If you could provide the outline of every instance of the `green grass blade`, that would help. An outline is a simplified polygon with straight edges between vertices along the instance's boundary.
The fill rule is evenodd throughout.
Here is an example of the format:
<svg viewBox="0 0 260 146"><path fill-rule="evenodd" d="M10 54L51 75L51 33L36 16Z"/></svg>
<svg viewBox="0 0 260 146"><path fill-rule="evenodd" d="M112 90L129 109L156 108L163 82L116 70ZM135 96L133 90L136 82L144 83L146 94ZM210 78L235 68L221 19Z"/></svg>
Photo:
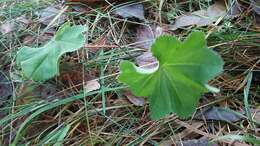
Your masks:
<svg viewBox="0 0 260 146"><path fill-rule="evenodd" d="M23 134L24 131L31 122L32 124L33 119L40 115L41 114L49 110L59 106L62 105L67 104L76 100L83 98L87 96L89 96L100 93L102 91L93 91L95 92L90 92L86 94L81 94L74 96L61 100L57 101L53 103L49 103L48 105L44 106L36 111L27 118L21 125L19 129L16 134L15 138L12 144L12 146L16 146L17 143L20 139ZM120 89L125 88L124 86L122 87L112 88L108 88L104 89L105 92L112 91Z"/></svg>
<svg viewBox="0 0 260 146"><path fill-rule="evenodd" d="M249 121L250 126L253 128L255 127L253 120L253 119L250 109L249 105L248 100L249 93L252 79L252 72L249 72L246 78L247 79L247 83L244 89L244 99L245 111Z"/></svg>

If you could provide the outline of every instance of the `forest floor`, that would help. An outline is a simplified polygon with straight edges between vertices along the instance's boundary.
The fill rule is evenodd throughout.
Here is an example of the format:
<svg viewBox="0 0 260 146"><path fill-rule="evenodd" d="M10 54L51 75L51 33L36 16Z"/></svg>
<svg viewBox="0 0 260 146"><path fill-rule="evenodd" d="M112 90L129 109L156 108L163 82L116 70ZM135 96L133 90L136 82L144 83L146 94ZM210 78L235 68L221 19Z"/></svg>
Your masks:
<svg viewBox="0 0 260 146"><path fill-rule="evenodd" d="M196 0L142 0L138 1L116 0L70 0L66 1L44 0L0 0L0 145L66 145L71 146L122 145L169 146L174 145L183 146L232 145L237 146L260 145L260 27L260 4L258 0ZM205 33L208 47L218 52L225 62L223 72L208 83L212 86L221 90L217 93L206 93L201 97L195 113L190 118L182 119L173 113L158 120L151 119L148 99L134 96L126 86L117 80L120 73L119 65L122 60L130 60L140 66L145 66L156 62L149 53L151 45L156 38L165 34L175 36L181 40L185 39L192 31L201 31ZM59 61L60 74L46 81L38 82L25 78L16 60L17 53L22 46L37 47L42 46L52 39L55 33L62 24L69 21L73 25L84 25L87 30L84 34L87 40L82 48L74 52L66 53Z"/></svg>

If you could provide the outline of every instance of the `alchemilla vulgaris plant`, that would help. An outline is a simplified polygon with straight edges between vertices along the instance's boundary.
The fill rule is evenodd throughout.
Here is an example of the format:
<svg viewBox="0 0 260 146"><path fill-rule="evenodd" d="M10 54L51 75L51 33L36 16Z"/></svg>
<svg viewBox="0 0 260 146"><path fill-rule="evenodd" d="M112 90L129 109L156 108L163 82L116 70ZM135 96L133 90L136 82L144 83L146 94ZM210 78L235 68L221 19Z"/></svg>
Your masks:
<svg viewBox="0 0 260 146"><path fill-rule="evenodd" d="M207 48L205 36L202 32L194 32L183 42L179 41L176 37L170 36L162 36L158 38L152 46L152 52L159 62L159 67L151 70L144 69L136 66L132 63L128 61L123 61L120 66L121 73L119 77L120 81L128 85L131 91L137 96L148 97L152 119L158 119L172 112L183 118L187 118L194 112L200 97L203 93L208 91L208 87L207 82L212 79L222 71L223 66L223 62L220 56L215 52Z"/></svg>
<svg viewBox="0 0 260 146"><path fill-rule="evenodd" d="M181 42L176 37L170 36L160 36L153 44L151 49L154 57L156 57L159 62L158 68L148 69L141 68L128 61L122 61L120 65L120 70L119 81L127 85L134 95L148 98L150 105L151 117L154 119L158 119L170 113L174 113L183 118L189 117L195 110L199 100L202 94L208 91L208 87L207 82L212 79L217 75L222 72L223 62L220 56L215 52L207 47L205 37L202 32L192 32L185 41ZM83 46L85 42L85 38L83 34L86 30L84 26L80 25L70 26L70 23L65 23L56 33L52 40L42 47L36 48L32 48L25 46L20 49L17 55L16 62L20 66L25 77L37 81L43 81L51 78L59 74L59 60L62 55L68 52L76 51Z"/></svg>

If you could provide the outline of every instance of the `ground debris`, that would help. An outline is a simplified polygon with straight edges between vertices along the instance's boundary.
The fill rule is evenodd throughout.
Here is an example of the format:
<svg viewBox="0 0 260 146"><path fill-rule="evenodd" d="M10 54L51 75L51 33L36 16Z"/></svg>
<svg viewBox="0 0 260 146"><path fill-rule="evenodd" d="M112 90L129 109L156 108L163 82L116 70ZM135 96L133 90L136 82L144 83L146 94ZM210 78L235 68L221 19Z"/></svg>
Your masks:
<svg viewBox="0 0 260 146"><path fill-rule="evenodd" d="M145 104L145 99L141 97L137 97L133 95L130 91L125 91L124 94L130 102L137 106L144 106Z"/></svg>
<svg viewBox="0 0 260 146"><path fill-rule="evenodd" d="M2 24L1 24L0 28L0 32L4 35L9 33L15 30L15 26L13 22L8 21L4 23Z"/></svg>
<svg viewBox="0 0 260 146"><path fill-rule="evenodd" d="M171 30L175 30L179 28L181 28L187 26L195 25L200 26L204 26L214 24L212 23L218 20L218 19L226 14L226 9L225 5L221 2L216 2L216 3L212 5L206 10L200 10L193 12L189 14L183 15L177 18L174 24L174 25L169 28Z"/></svg>
<svg viewBox="0 0 260 146"><path fill-rule="evenodd" d="M201 113L196 114L194 118L197 119L204 120L202 119L211 120L223 121L230 122L236 122L242 119L244 117L237 115L239 114L235 114L235 111L234 111L230 109L217 107L213 106L214 107L211 107L205 110Z"/></svg>
<svg viewBox="0 0 260 146"><path fill-rule="evenodd" d="M59 14L62 10L61 6L59 5L53 5L55 6L50 6L38 12L37 14L39 17L39 22L45 25L49 25L55 18L55 17L59 15ZM61 17L60 15L53 25L54 26L58 26L64 23L65 21L65 15L63 14L61 14Z"/></svg>
<svg viewBox="0 0 260 146"><path fill-rule="evenodd" d="M112 13L120 16L124 18L133 18L131 17L137 18L141 20L145 20L144 13L144 8L142 4L127 4L129 5L125 5L115 9L115 10L112 11Z"/></svg>
<svg viewBox="0 0 260 146"><path fill-rule="evenodd" d="M85 86L84 87L85 93L86 93L97 90L100 88L100 85L98 81L96 80L89 80L91 81L87 81Z"/></svg>

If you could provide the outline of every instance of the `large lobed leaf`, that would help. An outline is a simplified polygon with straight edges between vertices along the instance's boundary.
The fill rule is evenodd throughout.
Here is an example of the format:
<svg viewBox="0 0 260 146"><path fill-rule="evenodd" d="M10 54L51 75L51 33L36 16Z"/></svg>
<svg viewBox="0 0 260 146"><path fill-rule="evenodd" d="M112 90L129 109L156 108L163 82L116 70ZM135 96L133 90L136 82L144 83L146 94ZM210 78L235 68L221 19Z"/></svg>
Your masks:
<svg viewBox="0 0 260 146"><path fill-rule="evenodd" d="M85 39L84 35L82 33L86 31L85 27L81 25L72 26L71 27L69 23L65 23L64 25L60 27L60 28L55 35L47 44L42 47L36 48L31 48L26 46L21 48L18 52L16 60L18 64L22 69L22 71L25 76L26 77L31 79L35 81L43 81L51 78L58 74L59 74L59 58L65 53L74 51L80 48L84 45Z"/></svg>
<svg viewBox="0 0 260 146"><path fill-rule="evenodd" d="M207 86L207 82L212 79L223 70L223 62L220 56L215 52L207 48L204 33L200 32L193 32L183 43L172 36L162 36L158 38L152 46L152 52L159 62L158 68L148 70L136 66L132 63L128 61L121 62L120 67L121 72L119 78L120 81L128 85L130 89L136 96L147 97L150 103L151 117L154 119L158 119L172 112L183 118L187 118L194 112L200 97L203 93L208 91Z"/></svg>

